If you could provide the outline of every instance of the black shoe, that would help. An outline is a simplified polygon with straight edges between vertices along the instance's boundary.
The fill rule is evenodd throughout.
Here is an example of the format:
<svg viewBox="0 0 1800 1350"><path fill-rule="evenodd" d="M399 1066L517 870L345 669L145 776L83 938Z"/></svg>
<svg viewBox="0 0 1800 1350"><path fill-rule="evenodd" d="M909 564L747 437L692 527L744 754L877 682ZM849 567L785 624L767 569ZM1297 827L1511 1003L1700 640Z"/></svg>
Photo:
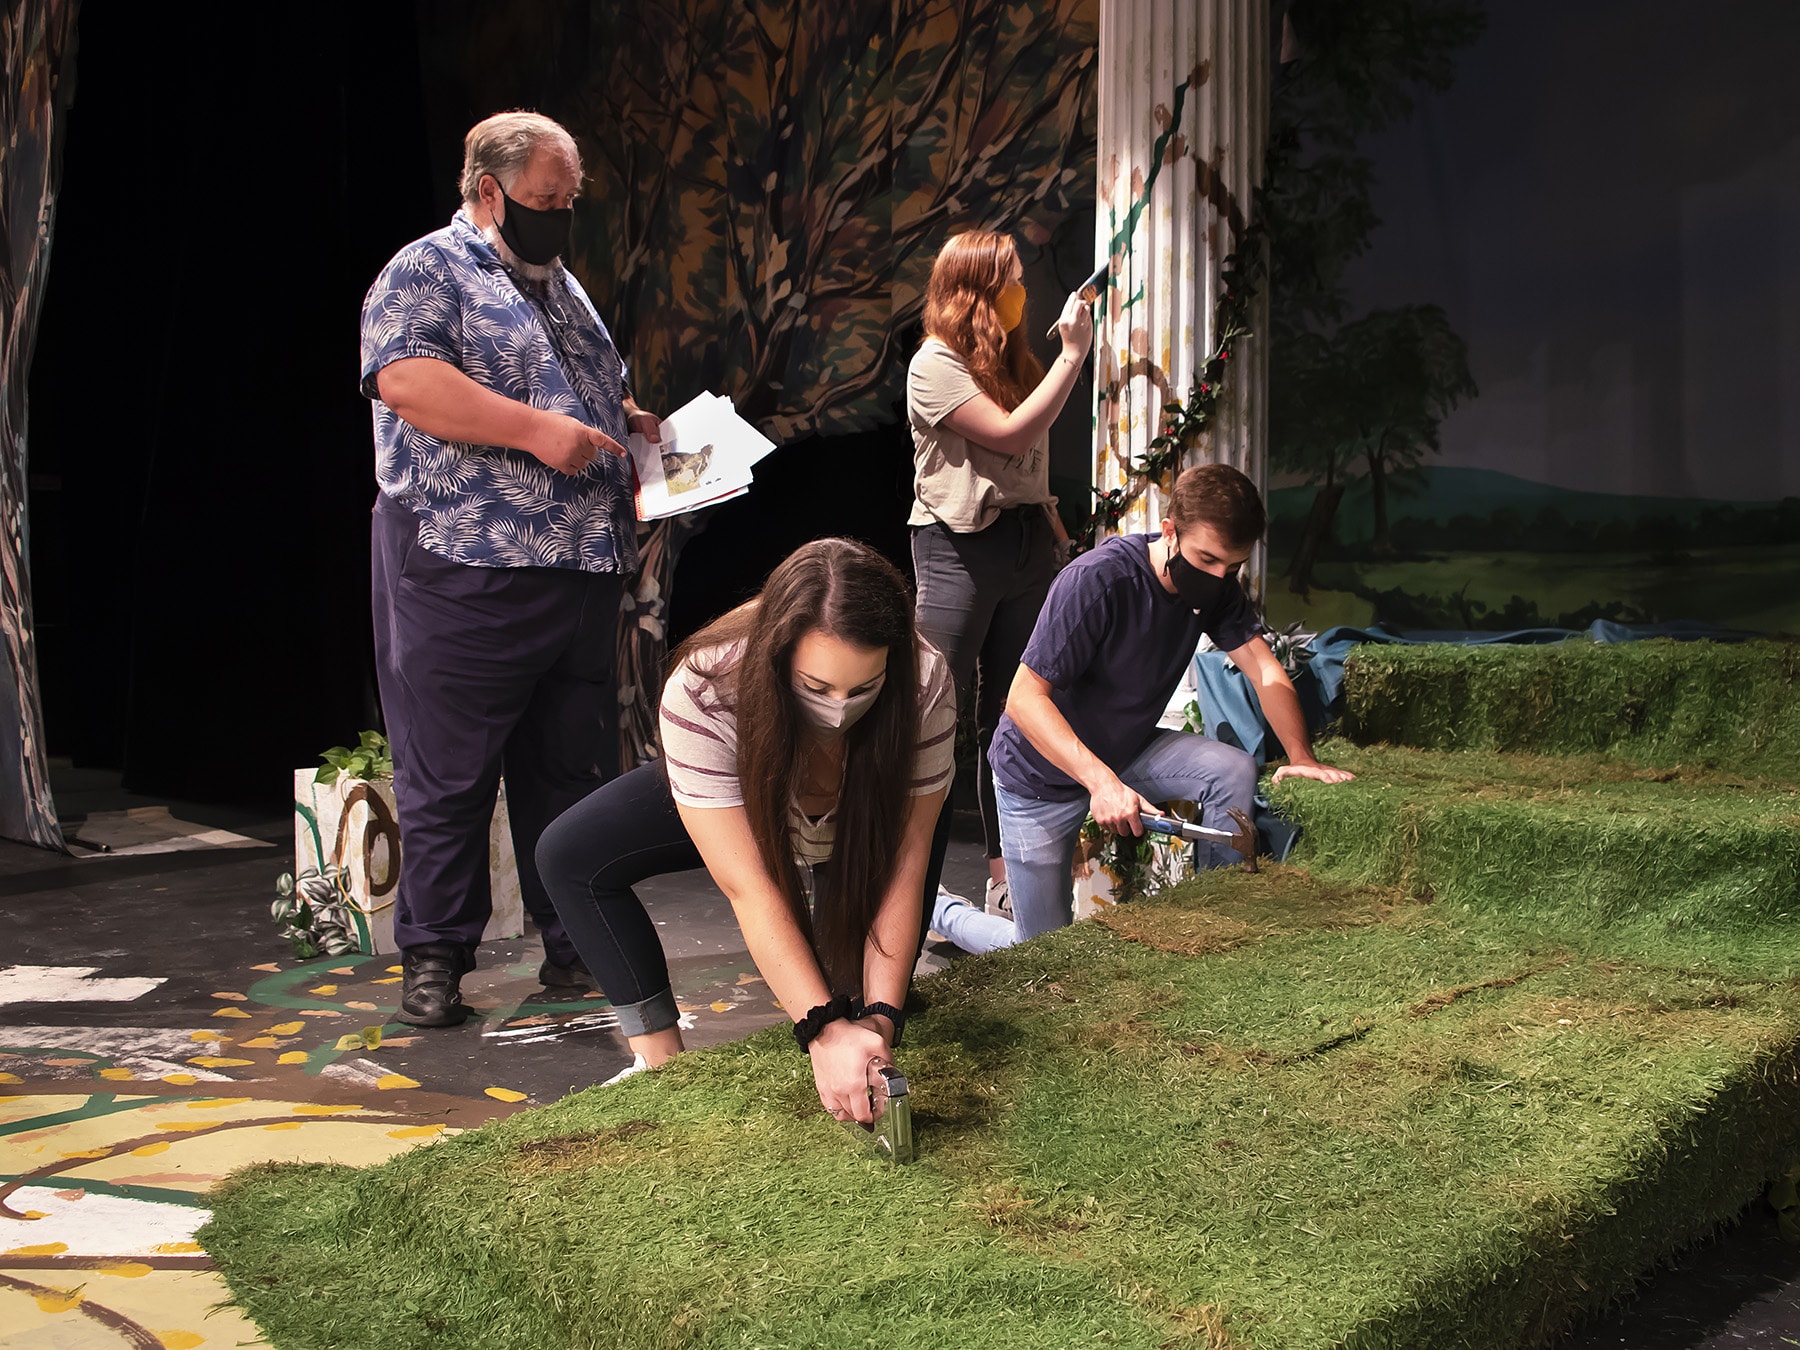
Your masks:
<svg viewBox="0 0 1800 1350"><path fill-rule="evenodd" d="M471 953L460 944L446 941L421 944L403 949L403 989L401 1006L395 1015L398 1021L421 1027L454 1026L464 1022L470 1010L462 1001L459 988L461 976L476 967Z"/></svg>
<svg viewBox="0 0 1800 1350"><path fill-rule="evenodd" d="M569 965L560 965L547 957L540 967L538 974L540 984L547 989L576 991L582 993L599 990L597 981L578 955Z"/></svg>

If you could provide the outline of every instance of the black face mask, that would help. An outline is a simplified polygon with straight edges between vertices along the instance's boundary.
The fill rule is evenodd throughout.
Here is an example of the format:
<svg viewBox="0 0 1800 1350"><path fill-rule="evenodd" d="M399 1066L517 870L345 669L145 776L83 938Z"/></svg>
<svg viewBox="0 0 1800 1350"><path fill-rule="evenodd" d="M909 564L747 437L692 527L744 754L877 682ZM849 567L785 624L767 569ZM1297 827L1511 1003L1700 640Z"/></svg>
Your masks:
<svg viewBox="0 0 1800 1350"><path fill-rule="evenodd" d="M1173 584L1182 603L1202 615L1209 613L1218 603L1228 584L1227 577L1218 576L1194 566L1180 553L1178 535L1170 546L1164 572Z"/></svg>
<svg viewBox="0 0 1800 1350"><path fill-rule="evenodd" d="M572 208L541 210L527 207L513 200L501 189L505 206L504 217L498 224L499 234L510 250L523 262L539 266L547 265L567 254L572 228Z"/></svg>

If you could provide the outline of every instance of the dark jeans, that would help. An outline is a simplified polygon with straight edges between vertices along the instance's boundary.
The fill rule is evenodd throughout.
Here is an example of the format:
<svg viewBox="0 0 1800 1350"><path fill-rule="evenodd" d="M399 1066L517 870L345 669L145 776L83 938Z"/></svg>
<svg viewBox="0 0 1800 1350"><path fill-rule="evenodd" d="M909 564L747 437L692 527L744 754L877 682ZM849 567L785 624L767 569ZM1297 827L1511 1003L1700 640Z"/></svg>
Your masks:
<svg viewBox="0 0 1800 1350"><path fill-rule="evenodd" d="M993 524L976 533L957 533L938 523L914 528L912 542L917 592L917 622L920 633L943 652L955 676L959 709L969 709L973 692L978 746L977 779L980 811L988 858L1001 857L1001 841L987 752L1018 665L1055 574L1054 538L1046 507L1034 505L1005 510Z"/></svg>
<svg viewBox="0 0 1800 1350"><path fill-rule="evenodd" d="M633 885L651 877L704 865L676 810L662 760L644 764L598 788L545 829L538 844L537 866L567 933L618 1014L624 1035L643 1035L677 1025L679 1015L660 938ZM941 812L925 882L919 938L924 938L948 837L949 811ZM817 868L813 883L820 894L828 890L828 868Z"/></svg>
<svg viewBox="0 0 1800 1350"><path fill-rule="evenodd" d="M524 906L541 930L548 959L566 966L576 955L534 864L538 840L546 825L617 772L616 623L622 584L620 576L550 568L483 568L452 563L419 546L417 516L382 495L372 515L372 603L380 697L394 760L402 865L395 909L395 943L402 948L438 940L476 946L491 913L489 829L502 772Z"/></svg>

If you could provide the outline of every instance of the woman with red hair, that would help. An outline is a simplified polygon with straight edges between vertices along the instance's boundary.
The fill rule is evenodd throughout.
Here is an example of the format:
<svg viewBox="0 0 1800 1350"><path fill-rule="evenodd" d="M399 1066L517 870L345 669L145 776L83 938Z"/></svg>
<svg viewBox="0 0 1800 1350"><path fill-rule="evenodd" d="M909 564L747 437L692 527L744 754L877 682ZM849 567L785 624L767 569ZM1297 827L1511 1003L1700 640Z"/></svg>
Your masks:
<svg viewBox="0 0 1800 1350"><path fill-rule="evenodd" d="M949 238L934 262L923 309L926 338L908 367L908 416L915 447L915 496L911 517L919 633L943 652L956 679L958 706L976 708L980 810L989 861L988 910L1010 915L987 752L1019 659L1069 541L1049 489L1048 432L1075 384L1093 337L1087 297L1071 296L1056 327L1062 350L1047 373L1029 346L1022 264L1011 237L978 229ZM970 692L978 677L978 696L971 706Z"/></svg>

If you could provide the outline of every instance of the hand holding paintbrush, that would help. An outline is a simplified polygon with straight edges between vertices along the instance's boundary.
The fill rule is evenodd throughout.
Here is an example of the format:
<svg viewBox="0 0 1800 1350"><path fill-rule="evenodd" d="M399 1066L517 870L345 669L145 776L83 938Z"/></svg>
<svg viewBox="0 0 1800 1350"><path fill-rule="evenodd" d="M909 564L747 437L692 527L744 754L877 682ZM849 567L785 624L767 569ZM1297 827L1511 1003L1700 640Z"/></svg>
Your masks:
<svg viewBox="0 0 1800 1350"><path fill-rule="evenodd" d="M1062 314L1046 333L1047 338L1056 340L1064 323L1070 320L1070 311L1078 300L1084 309L1098 298L1100 288L1105 282L1110 264L1102 264L1094 273L1072 292Z"/></svg>

